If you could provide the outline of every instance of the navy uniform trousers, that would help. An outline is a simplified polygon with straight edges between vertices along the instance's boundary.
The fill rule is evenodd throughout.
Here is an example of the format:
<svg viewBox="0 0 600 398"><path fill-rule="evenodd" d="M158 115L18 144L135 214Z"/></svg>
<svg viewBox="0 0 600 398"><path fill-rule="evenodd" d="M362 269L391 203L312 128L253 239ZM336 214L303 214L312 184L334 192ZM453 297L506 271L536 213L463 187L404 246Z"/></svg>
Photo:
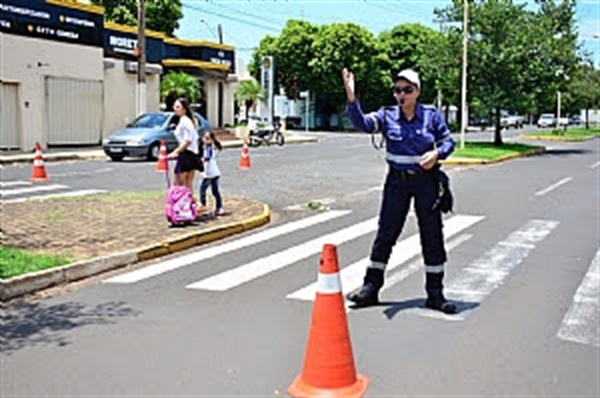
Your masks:
<svg viewBox="0 0 600 398"><path fill-rule="evenodd" d="M380 212L378 230L371 252L369 268L377 269L384 271L393 248L403 229L412 199L414 199L415 210L418 222L422 252L426 270L426 290L430 298L437 299L443 298L442 291L442 285L444 266L447 258L444 246L442 216L439 209L432 209L438 197L438 182L435 170L416 172L399 171L390 167L386 178ZM368 272L364 282L372 282L378 291L383 284L383 273L377 273L382 276L370 281Z"/></svg>

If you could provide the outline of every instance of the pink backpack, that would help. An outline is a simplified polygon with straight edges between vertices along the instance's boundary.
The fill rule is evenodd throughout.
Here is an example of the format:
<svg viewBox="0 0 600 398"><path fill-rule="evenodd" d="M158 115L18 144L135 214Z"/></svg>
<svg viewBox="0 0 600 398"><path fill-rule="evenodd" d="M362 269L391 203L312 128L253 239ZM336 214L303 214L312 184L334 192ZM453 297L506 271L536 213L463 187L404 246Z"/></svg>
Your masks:
<svg viewBox="0 0 600 398"><path fill-rule="evenodd" d="M164 212L167 219L172 225L176 225L189 224L195 221L197 216L197 207L194 201L192 192L188 187L180 185L170 185L168 166L166 172L168 189L166 195L166 203Z"/></svg>

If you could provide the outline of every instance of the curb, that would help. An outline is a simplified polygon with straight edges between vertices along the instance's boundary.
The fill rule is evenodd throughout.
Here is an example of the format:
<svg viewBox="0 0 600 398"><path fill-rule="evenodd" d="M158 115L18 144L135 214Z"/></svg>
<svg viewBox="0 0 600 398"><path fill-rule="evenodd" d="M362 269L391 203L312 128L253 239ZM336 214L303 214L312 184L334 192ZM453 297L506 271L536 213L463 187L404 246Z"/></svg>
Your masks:
<svg viewBox="0 0 600 398"><path fill-rule="evenodd" d="M519 138L523 140L532 141L540 140L543 141L547 141L570 142L579 142L590 141L599 137L600 136L594 136L579 138L570 138L558 136L538 135L521 135Z"/></svg>
<svg viewBox="0 0 600 398"><path fill-rule="evenodd" d="M511 160L517 158L533 156L541 154L547 151L545 147L540 147L518 154L505 155L495 159L491 160L476 158L453 158L440 161L443 165L483 165L499 163L504 161Z"/></svg>
<svg viewBox="0 0 600 398"><path fill-rule="evenodd" d="M95 150L87 155L84 151L80 153L75 152L71 153L56 153L58 154L49 153L43 154L43 158L44 162L66 161L75 160L107 160L111 159L100 150ZM0 156L0 165L5 165L33 162L34 154L21 154L17 155ZM309 137L300 136L289 139L291 137L286 137L285 145L318 142L318 138L313 136ZM231 140L222 142L224 148L242 148L244 141L242 140Z"/></svg>
<svg viewBox="0 0 600 398"><path fill-rule="evenodd" d="M151 245L132 250L88 260L79 261L68 265L30 273L10 278L6 280L0 280L0 301L6 301L52 287L63 285L119 268L184 250L256 228L268 223L272 217L269 205L263 204L263 210L261 214L238 222L234 222L173 238Z"/></svg>

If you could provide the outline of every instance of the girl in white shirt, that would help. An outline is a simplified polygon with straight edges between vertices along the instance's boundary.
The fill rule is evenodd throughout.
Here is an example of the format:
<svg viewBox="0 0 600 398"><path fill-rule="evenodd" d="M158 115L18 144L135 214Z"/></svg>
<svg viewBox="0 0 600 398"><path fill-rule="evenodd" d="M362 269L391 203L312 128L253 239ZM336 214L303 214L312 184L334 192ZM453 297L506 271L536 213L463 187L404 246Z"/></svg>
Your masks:
<svg viewBox="0 0 600 398"><path fill-rule="evenodd" d="M221 173L217 163L217 150L222 150L222 146L213 131L207 131L204 135L203 139L204 145L204 154L203 158L205 166L205 174L200 186L200 200L202 207L206 209L206 191L210 185L215 198L216 206L215 216L226 215L223 207L223 202L219 187L219 181Z"/></svg>
<svg viewBox="0 0 600 398"><path fill-rule="evenodd" d="M192 112L189 101L184 98L180 98L174 102L173 108L175 112L179 117L179 122L176 127L174 134L179 144L175 150L168 155L168 159L177 159L177 163L175 167L176 184L186 186L193 191L193 182L195 170L202 170L198 145L197 121Z"/></svg>

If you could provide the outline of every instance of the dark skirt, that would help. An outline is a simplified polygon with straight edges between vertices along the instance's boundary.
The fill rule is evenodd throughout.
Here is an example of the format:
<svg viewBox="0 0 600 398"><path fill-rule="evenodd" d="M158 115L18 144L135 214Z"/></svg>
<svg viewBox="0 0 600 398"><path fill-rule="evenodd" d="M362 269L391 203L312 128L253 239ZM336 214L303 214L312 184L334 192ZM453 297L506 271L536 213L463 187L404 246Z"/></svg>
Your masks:
<svg viewBox="0 0 600 398"><path fill-rule="evenodd" d="M177 159L177 163L175 169L175 173L189 172L195 170L203 171L204 167L200 155L199 156L188 150L186 150L179 154Z"/></svg>

